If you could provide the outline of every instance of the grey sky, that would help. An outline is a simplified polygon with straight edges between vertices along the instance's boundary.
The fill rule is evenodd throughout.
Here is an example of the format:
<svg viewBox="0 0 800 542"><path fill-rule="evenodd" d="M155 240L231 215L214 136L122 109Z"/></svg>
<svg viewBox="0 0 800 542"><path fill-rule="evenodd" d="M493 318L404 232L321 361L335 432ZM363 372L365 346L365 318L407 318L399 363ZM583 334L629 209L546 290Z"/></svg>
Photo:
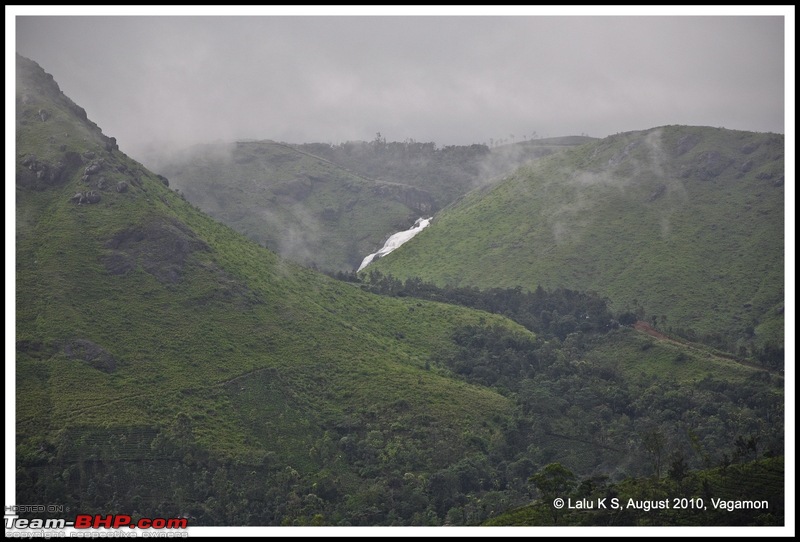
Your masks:
<svg viewBox="0 0 800 542"><path fill-rule="evenodd" d="M108 135L116 137L122 150L141 160L148 148L241 138L276 139L292 142L370 140L379 131L389 140L435 141L438 145L480 143L501 139L582 134L598 136L668 124L710 125L743 130L784 132L784 20L776 16L613 16L514 16L496 17L250 16L230 17L131 17L17 16L16 21L17 52L38 62Z"/></svg>

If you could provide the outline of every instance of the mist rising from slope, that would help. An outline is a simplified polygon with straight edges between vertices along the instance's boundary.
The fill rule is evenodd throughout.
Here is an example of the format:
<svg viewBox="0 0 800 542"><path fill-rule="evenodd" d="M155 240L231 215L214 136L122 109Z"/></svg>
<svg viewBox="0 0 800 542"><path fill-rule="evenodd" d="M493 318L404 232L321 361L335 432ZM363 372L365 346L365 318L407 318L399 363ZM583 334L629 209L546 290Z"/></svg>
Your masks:
<svg viewBox="0 0 800 542"><path fill-rule="evenodd" d="M630 198L639 185L656 181L661 182L661 190L649 197L659 198L660 230L663 238L667 238L671 230L670 217L687 195L681 180L670 171L669 163L671 159L665 147L663 128L657 128L645 132L630 132L606 138L595 145L589 159L579 168L570 167L558 169L559 173L544 182L553 188L562 183L571 190L570 200L552 211L551 216L552 234L557 243L561 243L581 235L584 228L589 226L592 207L598 204L598 188L612 189L613 197L623 200ZM607 191L602 197L612 197Z"/></svg>

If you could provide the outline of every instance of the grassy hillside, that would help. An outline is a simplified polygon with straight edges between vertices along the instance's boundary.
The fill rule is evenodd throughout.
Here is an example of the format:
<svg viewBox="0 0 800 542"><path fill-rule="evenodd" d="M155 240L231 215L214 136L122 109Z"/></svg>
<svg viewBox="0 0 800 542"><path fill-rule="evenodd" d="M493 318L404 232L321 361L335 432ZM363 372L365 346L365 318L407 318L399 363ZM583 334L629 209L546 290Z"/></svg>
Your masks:
<svg viewBox="0 0 800 542"><path fill-rule="evenodd" d="M432 143L388 143L381 138L371 142L350 142L336 146L325 144L288 145L271 141L256 141L199 145L184 151L151 158L155 169L168 178L171 186L180 190L188 200L216 219L295 262L327 271L348 271L358 267L364 256L378 250L391 233L406 229L419 217L427 216L478 185L484 184L530 160L591 140L578 136L537 140L490 149L484 145L437 147Z"/></svg>
<svg viewBox="0 0 800 542"><path fill-rule="evenodd" d="M432 196L424 190L396 183L377 181L348 171L326 160L286 145L270 141L244 142L200 145L183 152L163 157L157 170L168 178L171 186L181 191L188 200L210 215L259 243L298 263L331 271L349 270L358 267L363 257L381 246L390 233L407 228L421 215L432 212Z"/></svg>
<svg viewBox="0 0 800 542"><path fill-rule="evenodd" d="M180 486L187 470L231 469L219 483L225 485L249 468L289 469L305 482L326 469L354 498L372 484L377 473L363 473L334 456L318 451L328 443L371 435L375 453L397 444L418 473L445 465L471 450L466 434L490 438L512 403L497 393L425 369L431 352L452 349L451 330L466 323L507 326L528 334L514 323L459 307L381 298L291 264L199 212L143 167L122 154L36 64L20 57L18 61L16 223L18 497L23 502L56 501L109 512L138 495L138 513L172 510L173 489L147 500L161 487ZM247 507L226 513L233 500L214 495L216 502L194 502L191 508L206 521L247 521ZM102 501L111 495L96 489L122 473L142 481L119 489L117 504ZM148 469L168 469L176 479L144 474Z"/></svg>
<svg viewBox="0 0 800 542"><path fill-rule="evenodd" d="M783 378L698 348L690 348L624 328L582 332L583 296L573 295L574 314L544 314L562 333L553 336L523 327L497 314L410 297L382 297L292 264L197 210L146 168L124 155L34 62L17 57L16 271L17 498L20 503L59 503L84 513L190 518L191 525L405 525L478 524L497 512L531 502L529 476L556 459L581 476L604 472L616 480L654 470L646 439L655 434L694 467L778 455L783 448Z"/></svg>
<svg viewBox="0 0 800 542"><path fill-rule="evenodd" d="M601 297L565 290L523 292L518 288L479 290L475 288L440 288L416 279L400 280L371 273L365 287L386 295L453 302L510 316L537 334L534 342L514 338L499 330L464 327L453 336L460 349L454 354L436 357L436 367L444 367L472 383L489 386L514 399L517 409L500 436L486 445L491 468L470 471L464 464L437 473L445 486L432 485L434 510L452 524L479 524L488 517L530 501L533 489L527 478L555 461L591 484L600 479L604 486L635 477L651 476L658 486L675 469L701 469L783 455L783 377L737 360L710 347L676 340L657 332L640 320L634 327L617 325ZM783 514L780 479L761 493L772 495L772 514ZM476 486L465 480L466 472L494 481L489 487ZM745 471L735 484L760 484L755 471ZM726 524L750 524L755 517L728 515ZM581 524L608 524L608 517L584 516ZM615 524L637 524L637 516L617 515ZM683 524L706 524L697 514Z"/></svg>
<svg viewBox="0 0 800 542"><path fill-rule="evenodd" d="M436 215L433 224L410 243L369 267L402 278L415 276L441 284L481 286L561 287L597 292L610 298L616 310L629 310L663 330L706 341L738 354L751 355L769 345L782 345L784 289L784 136L699 127L668 126L645 131L625 133L576 147L531 163L496 185L474 191Z"/></svg>
<svg viewBox="0 0 800 542"><path fill-rule="evenodd" d="M296 148L324 158L367 177L402 183L423 189L432 195L437 210L472 189L494 182L498 177L507 174L528 162L595 139L585 136L574 136L534 139L517 143L505 144L490 147L483 144L438 146L433 142L419 142L412 140L401 142L389 142L378 134L373 141L350 141L337 145L317 143L295 145Z"/></svg>

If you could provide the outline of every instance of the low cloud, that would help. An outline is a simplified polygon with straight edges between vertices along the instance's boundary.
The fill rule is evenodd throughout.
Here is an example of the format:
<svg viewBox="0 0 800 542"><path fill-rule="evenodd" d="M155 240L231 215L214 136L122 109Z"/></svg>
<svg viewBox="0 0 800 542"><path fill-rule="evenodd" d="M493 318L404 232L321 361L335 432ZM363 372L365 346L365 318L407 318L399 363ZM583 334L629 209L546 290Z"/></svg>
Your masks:
<svg viewBox="0 0 800 542"><path fill-rule="evenodd" d="M300 142L368 140L379 130L388 140L436 141L440 145L484 143L514 134L520 139L535 132L541 137L586 133L595 137L668 124L708 125L758 131L784 131L784 38L782 17L456 17L276 17L119 17L21 16L16 18L17 52L40 63L107 134L117 138L122 149L140 159L157 149L177 148L200 142L249 138Z"/></svg>

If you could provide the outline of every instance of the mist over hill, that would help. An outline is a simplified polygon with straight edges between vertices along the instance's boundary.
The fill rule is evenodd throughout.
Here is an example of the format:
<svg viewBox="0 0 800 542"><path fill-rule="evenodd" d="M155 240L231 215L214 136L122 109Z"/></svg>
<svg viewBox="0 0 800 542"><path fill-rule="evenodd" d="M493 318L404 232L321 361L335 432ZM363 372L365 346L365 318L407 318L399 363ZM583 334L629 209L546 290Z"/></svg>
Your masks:
<svg viewBox="0 0 800 542"><path fill-rule="evenodd" d="M190 525L477 525L546 496L533 481L566 468L584 488L598 479L636 489L644 499L680 490L704 476L699 469L731 469L710 479L708 492L731 499L730 487L750 487L767 471L774 499L763 514L730 515L719 521L737 525L784 524L781 477L784 440L784 381L779 369L755 365L699 344L680 341L625 324L627 314L601 295L562 288L470 288L446 290L418 279L403 282L385 275L373 283L341 282L290 261L202 212L175 188L176 181L129 158L35 62L17 55L15 188L16 324L16 495L19 503L59 503L73 512L187 519ZM375 201L400 215L436 196L425 188L389 179L372 179L306 151L270 142L243 142L223 151L205 148L207 162L241 169L243 180L261 168L287 175L273 183L254 183L238 200L229 195L217 200L242 203L263 194L289 209L270 223L274 229L297 218L293 203L318 198L333 220L347 201ZM524 186L528 171L619 156L619 168L645 150L621 141L591 142L538 159L511 176ZM742 178L765 181L761 196L747 199L754 213L764 215L779 180L776 142L743 138L739 144L759 143ZM703 137L685 163L710 184L732 182L711 148L703 159ZM430 229L484 192L488 198L510 189L509 181L477 189L439 213ZM677 182L651 201L684 201ZM654 190L626 188L634 199ZM605 186L577 176L572 184ZM349 186L357 199L336 197ZM621 519L630 526L643 520L632 515ZM397 251L420 245L416 237ZM658 484L666 476L675 483L667 488ZM679 525L686 518L663 517Z"/></svg>
<svg viewBox="0 0 800 542"><path fill-rule="evenodd" d="M357 141L336 145L317 143L292 145L270 141L246 141L200 145L181 151L148 156L152 167L167 178L188 200L209 214L259 243L300 264L328 271L348 271L356 269L366 255L377 251L391 234L408 228L420 217L430 215L473 188L494 182L500 174L511 172L521 164L592 139L584 137L540 139L491 147L483 145L437 147L434 142L388 142L378 134L372 142Z"/></svg>
<svg viewBox="0 0 800 542"><path fill-rule="evenodd" d="M374 483L380 471L362 472L338 449L344 436L357 445L371 434L375 448L366 460L371 464L385 445L412 451L413 472L431 472L463 457L472 446L467 435L488 439L511 409L510 401L496 392L424 368L432 353L453 350L452 331L462 325L500 326L515 334L531 335L515 323L458 307L393 300L365 293L286 261L206 216L165 185L166 181L123 154L36 63L18 56L16 217L17 295L17 494L23 503L55 499L76 509L151 515L189 515L201 524L265 524L315 516L288 510L287 494L308 495L312 484L331 487L320 495L344 505L343 494L356 498ZM243 482L253 471L260 473L248 484Z"/></svg>
<svg viewBox="0 0 800 542"><path fill-rule="evenodd" d="M694 340L700 340L743 356L765 356L772 363L783 342L784 278L784 136L777 134L745 132L706 127L666 126L647 130L623 133L573 148L524 166L497 184L472 191L461 200L436 215L430 227L411 242L375 264L374 269L402 278L411 277L457 286L544 288L563 287L596 292L609 298L615 309L631 311L657 328Z"/></svg>

